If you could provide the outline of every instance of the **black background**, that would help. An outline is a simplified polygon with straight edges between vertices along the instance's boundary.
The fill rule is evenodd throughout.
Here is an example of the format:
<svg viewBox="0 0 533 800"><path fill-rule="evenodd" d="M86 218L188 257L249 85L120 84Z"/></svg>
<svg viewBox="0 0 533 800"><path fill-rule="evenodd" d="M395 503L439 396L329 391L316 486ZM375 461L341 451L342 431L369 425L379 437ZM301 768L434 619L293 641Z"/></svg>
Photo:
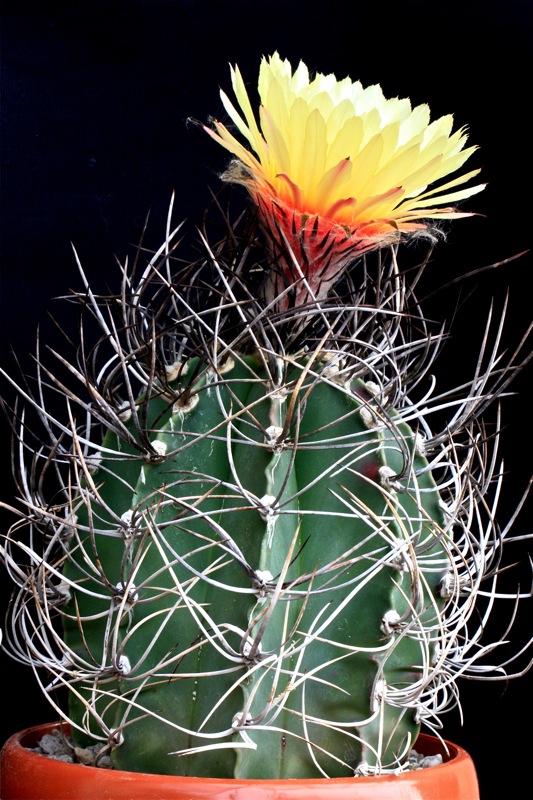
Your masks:
<svg viewBox="0 0 533 800"><path fill-rule="evenodd" d="M93 281L116 280L115 254L122 260L138 239L148 210L156 233L162 233L171 192L176 191L176 214L193 233L226 160L225 152L196 127L185 124L189 116L202 120L224 114L217 91L220 85L230 92L229 63L237 63L252 88L261 56L277 50L295 64L301 57L311 69L381 84L387 96L410 96L414 104L428 101L434 117L453 112L457 126L469 125L470 140L481 148L470 163L481 167L489 188L465 204L480 216L454 222L431 267L435 284L514 255L531 247L531 76L533 37L533 4L527 0L369 2L249 0L218 2L174 0L4 1L2 12L2 241L0 319L1 366L11 369L10 347L24 360L33 346L36 327L56 305L53 298L80 286L70 245L72 241ZM461 684L464 725L455 712L446 719L445 736L466 747L475 759L484 800L491 800L505 773L509 795L521 787L531 759L532 676L506 684ZM506 342L514 343L531 320L531 257L529 253L505 267L485 272L479 289L457 321L452 341L439 365L445 378L472 371L491 297L500 309L507 285L512 289ZM530 372L516 380L517 395L505 401L507 428L501 452L510 476L505 479L500 515L504 521L519 497L532 471L527 446L531 450ZM17 729L53 718L53 711L41 697L31 673L0 655L3 690L0 742ZM11 500L7 425L1 422L1 498ZM519 641L532 632L532 604L528 604L516 630ZM504 635L507 608L496 619L496 636ZM529 533L527 513L517 525L517 534ZM527 546L516 546L517 557L526 555ZM527 569L515 573L528 585ZM2 576L2 604L9 595Z"/></svg>

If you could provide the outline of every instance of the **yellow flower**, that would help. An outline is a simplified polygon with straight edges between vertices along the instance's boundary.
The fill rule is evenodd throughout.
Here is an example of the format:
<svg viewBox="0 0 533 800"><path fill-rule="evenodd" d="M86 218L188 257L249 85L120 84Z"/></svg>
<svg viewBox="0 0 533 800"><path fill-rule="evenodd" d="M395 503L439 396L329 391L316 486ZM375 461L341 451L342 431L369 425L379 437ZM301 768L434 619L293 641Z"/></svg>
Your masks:
<svg viewBox="0 0 533 800"><path fill-rule="evenodd" d="M258 87L261 102L258 124L243 79L237 67L231 69L232 84L240 111L221 90L222 104L246 146L222 123L214 120L214 129L205 129L238 159L223 177L245 184L260 209L263 223L281 248L290 248L293 263L282 266L287 281L305 277L313 297L323 297L342 269L358 253L396 240L400 234L428 229L427 220L470 216L447 205L468 197L483 189L485 185L463 186L481 170L474 170L446 181L442 180L460 169L476 148L465 148L467 136L463 128L452 133L453 119L450 114L431 122L427 104L412 108L409 99L386 99L379 85L364 87L348 78L338 81L334 75L317 74L312 80L303 61L293 73L291 64L276 53L261 62Z"/></svg>

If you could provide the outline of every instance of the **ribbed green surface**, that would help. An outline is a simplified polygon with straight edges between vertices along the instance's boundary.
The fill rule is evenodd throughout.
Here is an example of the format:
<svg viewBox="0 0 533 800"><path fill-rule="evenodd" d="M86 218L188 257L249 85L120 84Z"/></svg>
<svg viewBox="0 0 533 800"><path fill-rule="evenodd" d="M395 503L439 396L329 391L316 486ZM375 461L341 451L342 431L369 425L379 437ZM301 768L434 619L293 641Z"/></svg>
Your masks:
<svg viewBox="0 0 533 800"><path fill-rule="evenodd" d="M113 752L116 766L122 769L203 775L263 778L350 774L361 760L375 763L374 747L384 762L393 760L408 735L417 735L413 712L376 705L372 692L377 684L392 698L418 678L425 654L425 639L420 645L415 611L433 620L432 599L446 565L437 540L443 519L436 487L407 424L371 425L361 407L375 402L364 384L355 380L349 388L315 375L307 362L289 367L284 384L273 386L257 357L240 358L216 380L192 382L199 401L188 410L163 397L149 400L149 440L163 442L167 453L157 464L135 457L136 449L108 433L103 447L110 451L92 477L91 513L80 503L77 526L88 527L85 542L73 539L64 576L81 587L68 608L72 619L64 626L68 645L94 664L100 694L95 706L111 730L120 726L125 742ZM221 749L195 755L164 755L213 742L244 740L230 728L245 708L255 724L244 731L257 749ZM406 563L417 551L423 558L421 594L414 595ZM383 619L391 610L405 616L409 637L384 630ZM118 520L130 510L139 522L135 535L126 535ZM255 572L272 577L264 594L252 592ZM126 609L120 585L135 585L132 605ZM382 468L389 467L400 477L389 491ZM118 678L116 656L127 657L128 673ZM261 631L261 648L255 653L253 641ZM70 710L81 720L82 704ZM187 374L192 376L196 363L190 361ZM415 596L419 607L409 609Z"/></svg>

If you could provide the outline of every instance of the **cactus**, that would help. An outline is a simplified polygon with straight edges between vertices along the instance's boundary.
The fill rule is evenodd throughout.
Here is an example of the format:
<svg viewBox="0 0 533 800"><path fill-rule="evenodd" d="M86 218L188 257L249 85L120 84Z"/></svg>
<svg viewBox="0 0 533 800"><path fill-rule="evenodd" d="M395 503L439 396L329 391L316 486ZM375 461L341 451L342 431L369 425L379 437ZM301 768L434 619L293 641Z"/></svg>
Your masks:
<svg viewBox="0 0 533 800"><path fill-rule="evenodd" d="M390 234L413 226L408 213L391 218L381 239L366 226L350 245L346 233L300 213L298 237L284 202L261 195L259 220L252 214L233 224L224 210L227 233L213 245L208 229L201 232L202 257L183 266L176 256L181 227L171 231L138 276L143 250L123 273L118 293L95 296L80 265L84 287L73 298L80 308L80 335L73 357L54 351L50 367L39 353L36 388L7 376L27 408L13 410L14 430L20 441L22 507L1 551L15 584L8 646L16 657L52 672L44 691L53 699L59 686L68 688L69 709L56 706L80 745L100 741L117 768L161 773L270 778L353 775L403 769L422 724L438 730L442 712L457 703L456 675L476 676L497 669L478 661L496 645L481 645L479 628L470 626L483 580L494 600L504 532L499 531L489 499L503 481L479 416L528 360L519 347L504 368L498 351L482 353L471 386L432 397L427 374L443 341L442 331L432 330L397 262L398 242L390 244ZM454 410L439 432L432 432L432 420L445 408ZM33 444L29 417L35 413L45 435ZM257 194L257 185L232 168L230 176ZM315 265L328 263L320 281ZM347 250L356 267L346 272ZM50 483L56 487L48 500L43 493ZM429 256L416 270L419 281ZM308 276L302 265L311 258Z"/></svg>
<svg viewBox="0 0 533 800"><path fill-rule="evenodd" d="M352 367L326 362L266 360L258 353L207 366L192 358L180 365L163 393L140 401L149 447L145 450L134 421L128 420L129 441L113 432L104 438L101 463L88 484L80 506L64 572L72 596L64 615L65 642L75 656L75 665L108 662L121 674L114 679L115 700L103 691L94 708L112 729L124 730L124 742L115 755L120 768L211 774L214 754L199 753L180 760L165 753L203 747L210 736L227 743L242 731L258 749L237 751L237 775L282 778L313 774L315 761L326 774L345 774L363 761L376 762L378 733L384 740L380 758L392 763L415 740L415 715L391 704L382 712L380 692L399 697L418 680L434 648L421 635L421 625L435 626L441 601L438 588L450 564L440 540L446 529L439 494L413 430L383 407L374 385L350 379ZM222 752L216 774L234 774L232 759ZM321 745L314 753L304 740L316 737ZM84 702L80 703L76 719L83 724ZM92 688L83 690L83 701L90 702ZM87 570L88 558L99 567Z"/></svg>

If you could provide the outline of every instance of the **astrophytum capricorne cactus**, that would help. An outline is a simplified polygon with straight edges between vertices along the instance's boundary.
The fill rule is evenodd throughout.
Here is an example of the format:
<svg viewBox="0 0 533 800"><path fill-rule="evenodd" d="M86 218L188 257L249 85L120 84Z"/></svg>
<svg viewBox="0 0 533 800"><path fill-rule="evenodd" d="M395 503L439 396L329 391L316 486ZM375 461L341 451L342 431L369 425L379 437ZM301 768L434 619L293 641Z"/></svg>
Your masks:
<svg viewBox="0 0 533 800"><path fill-rule="evenodd" d="M177 231L171 232L138 276L143 248L115 296L95 296L85 278L79 300L82 331L74 358L54 352L55 369L39 358L38 383L16 386L29 410L15 413L14 430L32 456L20 484L25 504L4 545L4 559L19 588L11 609L11 652L53 673L46 692L67 686L71 726L78 742L101 741L119 769L254 778L352 775L402 769L422 723L438 729L440 712L457 702L456 675L484 673L495 668L476 660L492 649L479 643L484 621L471 626L476 594L486 578L493 598L504 531L497 527L489 493L502 479L478 416L527 359L518 354L502 369L497 351L482 353L470 387L435 396L427 372L442 342L442 331L432 331L395 259L401 237L430 232L424 220L462 215L443 203L465 198L481 187L455 190L474 171L427 192L427 184L457 170L470 154L463 131L452 135L450 117L430 123L426 106L412 110L407 100L386 101L379 89L320 75L311 82L303 64L295 74L277 55L261 65L261 131L237 70L232 75L244 119L224 96L226 110L257 155L250 154L218 121L211 133L238 157L224 177L247 185L259 213L232 226L216 244L202 231L203 257L185 266L176 256ZM33 446L27 420L36 412L47 439ZM432 414L451 411L440 432L432 432ZM58 485L50 501L42 496L53 472ZM45 397L49 391L64 410L49 412Z"/></svg>
<svg viewBox="0 0 533 800"><path fill-rule="evenodd" d="M229 355L220 365L184 361L164 393L137 407L149 439L143 449L133 420L126 425L132 441L110 432L104 439L100 467L88 480L64 572L65 581L77 588L64 621L66 643L86 666L108 660L118 697L112 700L104 690L94 706L111 728L123 731L124 742L115 755L121 768L182 769L198 774L234 774L233 758L224 751L180 759L165 752L205 746L211 738L231 741L240 730L258 749L237 751L237 773L249 777L312 775L315 761L327 774L341 774L379 756L391 764L412 743L416 725L413 711L403 708L432 659L442 597L441 586L450 564L444 543L446 520L418 435L386 409L376 384L350 379L353 365L266 356L260 352L250 356ZM101 644L109 642L112 651L105 657ZM306 744L307 738L318 743L315 751Z"/></svg>

